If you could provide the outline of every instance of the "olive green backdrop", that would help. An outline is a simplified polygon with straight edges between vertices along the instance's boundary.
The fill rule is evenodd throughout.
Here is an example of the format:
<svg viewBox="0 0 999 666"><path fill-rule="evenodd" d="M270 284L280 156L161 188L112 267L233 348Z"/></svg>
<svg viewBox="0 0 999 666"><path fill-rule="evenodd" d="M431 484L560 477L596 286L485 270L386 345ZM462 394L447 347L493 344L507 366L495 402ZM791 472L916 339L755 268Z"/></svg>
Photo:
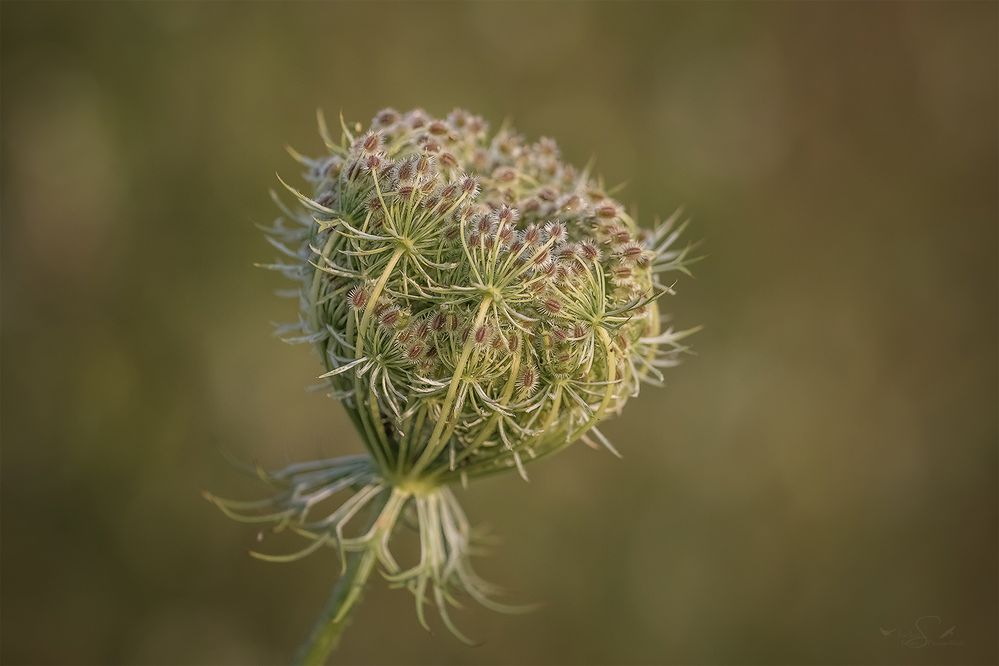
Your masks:
<svg viewBox="0 0 999 666"><path fill-rule="evenodd" d="M297 178L283 143L316 153L315 107L366 122L378 108L423 106L436 115L464 105L498 124L508 115L528 137L552 135L577 164L591 157L646 221L684 204L709 257L666 303L680 325L705 324L692 357L659 389L648 388L607 430L625 455L623 461L581 446L531 468L532 481L497 477L460 494L472 516L504 538L482 568L521 599L547 602L533 615L507 617L472 608L457 616L479 648L418 628L409 595L377 585L367 596L338 656L343 664L995 663L997 656L997 156L998 8L995 3L605 4L2 3L3 328L2 391L2 662L12 664L280 664L303 636L337 573L332 551L289 566L252 561L253 530L228 521L198 496L202 489L249 497L259 488L227 465L219 450L269 465L358 451L360 443L338 405L305 389L319 369L309 350L273 340L268 323L294 317L293 304L271 296L282 280L251 265L275 255L251 224L271 221L274 171ZM903 646L917 621L935 645Z"/></svg>

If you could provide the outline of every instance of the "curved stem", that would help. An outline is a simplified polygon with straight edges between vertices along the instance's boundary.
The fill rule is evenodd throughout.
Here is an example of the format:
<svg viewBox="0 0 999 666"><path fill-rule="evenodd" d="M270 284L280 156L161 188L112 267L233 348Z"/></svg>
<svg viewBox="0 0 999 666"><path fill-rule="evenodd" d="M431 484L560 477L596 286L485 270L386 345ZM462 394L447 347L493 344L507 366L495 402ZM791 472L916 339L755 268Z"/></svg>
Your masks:
<svg viewBox="0 0 999 666"><path fill-rule="evenodd" d="M371 548L349 555L346 570L338 581L330 598L320 617L314 625L309 636L300 648L292 663L299 666L320 666L326 663L329 656L336 647L349 619L349 613L358 600L377 559L376 552Z"/></svg>
<svg viewBox="0 0 999 666"><path fill-rule="evenodd" d="M408 494L395 488L376 511L366 536L368 543L364 549L350 554L347 558L346 568L335 586L323 610L306 639L300 647L293 660L294 666L322 666L336 647L350 619L350 613L359 601L367 581L379 559L379 551L385 539L391 532L408 498Z"/></svg>
<svg viewBox="0 0 999 666"><path fill-rule="evenodd" d="M492 301L492 297L486 296L481 303L475 319L471 325L460 356L457 362L437 421L430 437L423 451L417 459L412 471L418 473L423 470L430 461L441 451L440 440L444 427L458 416L450 413L459 387L462 381L462 376L466 365L475 345L475 334L478 327L482 325Z"/></svg>
<svg viewBox="0 0 999 666"><path fill-rule="evenodd" d="M382 292L397 262L404 252L404 248L397 248L391 256L382 273L373 288L363 313L358 328L355 344L355 358L363 357L364 335L368 326L378 299Z"/></svg>

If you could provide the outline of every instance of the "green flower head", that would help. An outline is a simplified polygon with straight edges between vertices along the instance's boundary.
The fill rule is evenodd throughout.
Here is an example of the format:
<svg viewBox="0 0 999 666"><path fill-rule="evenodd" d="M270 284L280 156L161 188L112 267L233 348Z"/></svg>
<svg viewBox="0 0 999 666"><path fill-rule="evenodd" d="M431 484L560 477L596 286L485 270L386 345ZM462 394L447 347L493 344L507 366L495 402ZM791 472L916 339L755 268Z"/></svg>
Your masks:
<svg viewBox="0 0 999 666"><path fill-rule="evenodd" d="M493 607L490 586L476 577L468 562L471 531L450 487L486 475L513 469L526 478L528 464L581 440L616 451L596 426L621 411L643 382L661 384L663 369L675 365L685 348L680 340L692 331L675 331L660 310L657 299L673 292L665 274L687 271L690 247L677 247L682 228L677 216L644 230L589 170L563 163L555 141L545 138L531 144L506 125L493 135L483 118L458 109L439 120L418 109L403 113L387 108L376 115L367 129L343 125L339 141L332 138L320 116L320 130L328 152L314 159L291 153L305 167L308 195L286 185L297 201L276 222L269 239L287 258L273 267L299 283L300 320L281 330L290 339L315 344L326 370L320 375L349 413L367 449L367 455L301 464L266 476L283 489L276 497L252 504L212 499L230 514L248 520L273 520L310 538L309 553L327 543L381 565L390 580L415 592L421 621L425 599L432 600L450 627L446 606L461 591ZM422 543L417 566L401 569L388 548L395 522L411 514ZM323 515L313 515L318 504L339 493L348 497ZM372 517L353 538L344 532L365 513Z"/></svg>

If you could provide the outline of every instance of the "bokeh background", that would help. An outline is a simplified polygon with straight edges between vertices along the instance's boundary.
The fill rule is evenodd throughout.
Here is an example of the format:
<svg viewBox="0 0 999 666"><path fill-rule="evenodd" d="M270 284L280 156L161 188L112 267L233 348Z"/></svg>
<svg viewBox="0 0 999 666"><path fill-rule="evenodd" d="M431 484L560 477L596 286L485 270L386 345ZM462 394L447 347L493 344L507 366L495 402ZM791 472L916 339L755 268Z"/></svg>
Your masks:
<svg viewBox="0 0 999 666"><path fill-rule="evenodd" d="M337 658L344 664L898 664L989 664L997 660L997 259L999 8L995 3L410 3L3 3L2 7L2 662L9 664L276 664L286 660L319 609L338 569L332 551L289 566L249 559L254 530L229 522L199 497L202 490L247 497L259 489L229 466L220 450L268 465L358 451L361 444L338 405L304 388L318 371L312 352L275 341L268 323L294 317L293 304L271 296L282 280L251 265L275 255L252 225L271 221L274 171L298 177L283 144L318 153L315 107L365 122L380 108L421 106L438 115L463 105L499 124L508 115L527 136L554 135L572 162L591 157L647 220L684 204L709 256L667 305L681 325L703 323L695 357L670 374L668 388L647 390L608 431L626 455L623 462L580 446L530 469L533 479L492 478L461 494L471 515L504 538L483 569L521 599L547 602L537 614L507 617L470 607L458 620L483 645L468 649L438 629L432 636L417 626L409 595L377 586L368 594ZM927 615L930 640L954 626L946 644L907 649L898 637Z"/></svg>

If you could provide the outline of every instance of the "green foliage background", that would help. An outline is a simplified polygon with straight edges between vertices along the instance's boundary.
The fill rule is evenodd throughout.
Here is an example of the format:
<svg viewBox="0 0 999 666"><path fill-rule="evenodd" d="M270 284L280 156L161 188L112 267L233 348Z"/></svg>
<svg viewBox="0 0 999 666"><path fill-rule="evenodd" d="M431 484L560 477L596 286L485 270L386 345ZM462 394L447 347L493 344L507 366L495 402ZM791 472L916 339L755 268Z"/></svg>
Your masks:
<svg viewBox="0 0 999 666"><path fill-rule="evenodd" d="M250 266L275 254L250 223L270 221L273 172L298 175L282 144L317 153L315 107L365 122L383 105L445 113L460 104L499 123L508 114L529 137L553 135L569 159L581 164L591 156L646 220L685 204L710 256L666 303L680 325L706 324L694 343L700 354L669 374L670 387L646 390L607 430L626 456L622 462L580 446L532 468L529 485L510 474L461 493L470 515L505 538L482 568L522 599L549 602L536 614L504 618L472 607L459 620L485 644L475 649L418 628L408 595L375 585L339 653L342 663L870 663L995 663L997 633L997 180L997 5L993 3L481 3L2 3L3 364L2 659L3 663L279 663L303 636L337 573L332 551L286 567L247 558L254 533L223 518L198 495L205 487L233 497L258 490L223 462L219 449L269 465L359 451L359 441L337 404L303 390L320 368L309 351L272 340L267 322L293 317L293 304L269 296L281 279ZM904 630L926 615L937 616L962 644L909 649L879 629Z"/></svg>

